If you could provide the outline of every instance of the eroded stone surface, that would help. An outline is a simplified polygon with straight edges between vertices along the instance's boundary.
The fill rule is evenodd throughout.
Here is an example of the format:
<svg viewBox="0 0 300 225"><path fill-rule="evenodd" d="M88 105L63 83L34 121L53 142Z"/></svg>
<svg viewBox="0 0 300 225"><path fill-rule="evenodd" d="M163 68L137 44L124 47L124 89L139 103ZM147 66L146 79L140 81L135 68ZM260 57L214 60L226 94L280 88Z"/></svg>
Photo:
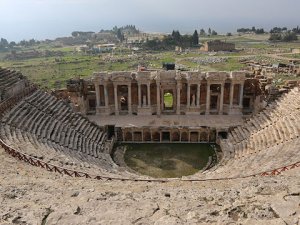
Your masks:
<svg viewBox="0 0 300 225"><path fill-rule="evenodd" d="M299 224L300 208L300 176L299 169L290 170L282 175L274 177L261 177L224 181L190 182L172 182L161 184L154 183L110 181L105 182L80 178L72 178L48 172L17 161L9 156L1 148L0 153L0 178L1 182L0 195L0 224L143 224Z"/></svg>

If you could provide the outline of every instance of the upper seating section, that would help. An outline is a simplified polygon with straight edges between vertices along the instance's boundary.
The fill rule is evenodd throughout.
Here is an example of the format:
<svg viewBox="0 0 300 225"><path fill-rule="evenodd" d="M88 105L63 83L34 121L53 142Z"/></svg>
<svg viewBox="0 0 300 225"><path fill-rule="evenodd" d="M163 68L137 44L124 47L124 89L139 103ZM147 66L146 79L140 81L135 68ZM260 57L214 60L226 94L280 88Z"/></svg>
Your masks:
<svg viewBox="0 0 300 225"><path fill-rule="evenodd" d="M296 87L276 101L267 106L267 108L245 122L242 126L238 126L230 132L227 139L222 139L220 143L224 156L221 162L215 171L211 171L206 175L214 177L222 177L243 176L262 172L293 164L300 161L300 92L298 87Z"/></svg>
<svg viewBox="0 0 300 225"><path fill-rule="evenodd" d="M3 68L0 67L0 101L2 101L5 99L17 94L23 90L23 89L29 85L29 81L19 72L18 72Z"/></svg>
<svg viewBox="0 0 300 225"><path fill-rule="evenodd" d="M248 120L243 125L236 128L230 132L227 140L221 140L222 144L226 153L226 157L230 157L238 158L261 151L265 149L296 138L299 138L300 134L300 93L298 88L295 88L276 101L267 106L267 108Z"/></svg>
<svg viewBox="0 0 300 225"><path fill-rule="evenodd" d="M71 108L63 101L59 100L55 97L41 90L37 90L31 95L25 98L20 102L8 113L2 118L2 123L28 132L35 135L41 139L48 140L69 148L73 150L82 152L97 158L100 153L105 151L105 142L107 139L106 134L97 125L92 123L84 117L78 114L73 112Z"/></svg>
<svg viewBox="0 0 300 225"><path fill-rule="evenodd" d="M0 120L0 138L7 144L16 150L54 165L98 175L108 175L112 174L121 178L137 176L128 172L124 171L115 164L109 154L113 145L113 140L108 140L106 132L103 129L80 114L73 112L72 108L64 100L59 100L54 96L42 90L38 89L33 85L24 77L20 73L0 68L0 83L2 98ZM15 89L14 92L9 93L10 89Z"/></svg>

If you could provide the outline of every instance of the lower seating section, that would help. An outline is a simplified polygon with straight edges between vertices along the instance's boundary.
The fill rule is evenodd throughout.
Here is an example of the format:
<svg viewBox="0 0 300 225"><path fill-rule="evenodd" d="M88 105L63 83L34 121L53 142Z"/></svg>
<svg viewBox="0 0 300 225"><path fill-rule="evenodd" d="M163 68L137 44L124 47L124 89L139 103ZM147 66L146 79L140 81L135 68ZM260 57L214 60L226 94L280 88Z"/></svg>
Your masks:
<svg viewBox="0 0 300 225"><path fill-rule="evenodd" d="M225 153L225 158L238 158L245 157L250 154L256 153L263 150L288 141L299 138L300 134L300 93L298 88L295 88L289 93L283 96L277 101L270 105L264 110L257 115L248 120L244 125L238 127L230 132L227 140L223 140L221 144Z"/></svg>
<svg viewBox="0 0 300 225"><path fill-rule="evenodd" d="M222 163L212 170L205 173L198 173L192 176L192 178L223 178L242 177L251 175L258 174L295 163L300 161L300 138L295 139L287 141L258 152L254 154L246 155L248 156L236 159L231 159L225 162L227 163Z"/></svg>
<svg viewBox="0 0 300 225"><path fill-rule="evenodd" d="M92 175L96 175L109 176L113 175L115 177L123 178L124 176L129 177L135 177L135 175L125 172L119 171L118 166L114 164L109 154L101 153L100 157L96 158L88 155L84 153L78 151L74 151L70 149L50 141L38 139L36 136L31 134L27 132L7 125L5 125L0 129L1 133L0 134L4 141L15 149L28 155L36 158L48 163L68 169L75 170L82 172L86 172Z"/></svg>
<svg viewBox="0 0 300 225"><path fill-rule="evenodd" d="M26 154L37 157L55 165L71 169L78 169L92 174L107 175L113 173L116 175L125 173L119 171L118 167L112 160L109 154L112 143L108 140L105 132L98 126L79 114L73 112L68 104L41 90L37 90L32 94L21 101L10 111L2 117L0 133L1 137L6 143ZM126 176L135 176L127 173Z"/></svg>
<svg viewBox="0 0 300 225"><path fill-rule="evenodd" d="M225 177L244 176L259 173L292 164L300 161L300 93L299 88L295 88L283 96L278 100L270 105L264 110L247 121L245 124L234 129L229 134L228 139L221 140L220 143L224 156L222 160L214 171L210 171L205 175L211 177ZM197 173L196 177L202 175Z"/></svg>

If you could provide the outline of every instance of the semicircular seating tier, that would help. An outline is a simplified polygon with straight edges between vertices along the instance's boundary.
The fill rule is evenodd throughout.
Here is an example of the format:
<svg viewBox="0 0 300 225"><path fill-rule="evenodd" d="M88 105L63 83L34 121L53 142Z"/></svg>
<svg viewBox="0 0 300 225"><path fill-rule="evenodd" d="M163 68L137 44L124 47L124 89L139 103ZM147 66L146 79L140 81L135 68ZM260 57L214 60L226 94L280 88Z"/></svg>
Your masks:
<svg viewBox="0 0 300 225"><path fill-rule="evenodd" d="M224 155L220 163L213 169L204 173L197 173L189 178L201 178L205 177L212 178L239 177L247 176L261 173L286 166L291 165L300 161L300 92L298 86L288 93L283 95L277 100L267 106L264 110L250 118L242 125L237 127L230 132L227 139L220 140L220 145Z"/></svg>
<svg viewBox="0 0 300 225"><path fill-rule="evenodd" d="M74 112L68 103L53 96L43 90L35 90L16 102L14 106L1 117L0 137L4 142L20 152L33 156L51 164L96 175L111 176L122 178L144 178L142 176L125 171L114 163L109 153L113 143L108 138L103 129L80 114ZM242 125L237 127L230 131L227 139L221 139L220 144L223 154L223 158L216 166L205 172L199 172L194 175L186 177L184 179L227 178L242 177L260 173L296 163L300 161L300 91L297 87L270 104L262 111L249 119ZM30 86L30 82L18 73L5 69L0 69L0 80L1 102L22 91L22 87ZM19 82L24 82L23 86L15 85ZM15 91L8 93L10 89Z"/></svg>
<svg viewBox="0 0 300 225"><path fill-rule="evenodd" d="M121 170L113 161L108 151L112 146L112 141L108 140L106 132L100 127L78 113L73 112L72 108L65 102L41 90L37 90L22 100L3 116L1 123L0 134L3 141L15 149L21 152L37 158L57 166L89 173L93 175L115 175L115 177L136 177L137 175Z"/></svg>

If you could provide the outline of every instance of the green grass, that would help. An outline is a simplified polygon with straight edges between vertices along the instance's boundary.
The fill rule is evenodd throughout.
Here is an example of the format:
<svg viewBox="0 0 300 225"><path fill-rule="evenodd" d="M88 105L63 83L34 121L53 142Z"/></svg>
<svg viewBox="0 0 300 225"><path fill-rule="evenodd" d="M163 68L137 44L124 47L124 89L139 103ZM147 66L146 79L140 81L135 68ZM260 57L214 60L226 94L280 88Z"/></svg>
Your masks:
<svg viewBox="0 0 300 225"><path fill-rule="evenodd" d="M286 58L293 58L300 59L300 53L296 53L298 54L293 54L283 55L279 55Z"/></svg>
<svg viewBox="0 0 300 225"><path fill-rule="evenodd" d="M134 170L142 174L148 175L154 177L162 177L166 178L175 177L180 177L194 174L195 173L202 169L207 165L209 156L213 156L215 154L213 150L209 144L164 144L161 143L157 144L127 144L127 150L125 154L124 159L127 165Z"/></svg>
<svg viewBox="0 0 300 225"><path fill-rule="evenodd" d="M8 52L4 53L0 53L0 67L5 67L21 71L32 81L44 87L52 89L53 88L64 87L66 80L76 77L86 77L91 76L94 71L134 71L140 63L144 64L152 69L162 69L162 62L174 62L188 69L199 69L198 64L191 61L191 57L209 57L208 55L200 52L176 53L172 51L146 53L146 52L137 53L140 58L127 58L131 54L131 50L123 48L114 51L114 59L121 59L123 62L113 62L105 59L110 54L92 55L86 55L82 53L75 52L75 46L66 46L62 47L44 43L31 47L22 47L17 51L26 51L34 49L40 51L48 50L53 51L62 51L65 55L61 57L42 57L24 60L10 61L3 60L5 56ZM245 35L228 37L219 35L211 37L200 37L201 41L216 39L225 39L236 44L241 48L255 48L258 52L262 49L269 51L274 50L279 48L287 51L291 48L299 48L300 41L289 43L268 43L265 41L266 37L259 35ZM229 71L242 69L243 65L238 62L237 56L248 55L243 52L235 53L216 53L214 57L229 57L228 62L200 66L200 70L205 71ZM152 59L143 59L144 54L150 54ZM287 57L300 58L299 54L285 56ZM269 58L272 62L277 62L278 60Z"/></svg>
<svg viewBox="0 0 300 225"><path fill-rule="evenodd" d="M26 60L10 61L4 61L0 62L0 66L18 70L25 74L29 79L43 87L52 88L56 87L55 83L59 82L63 85L60 86L63 87L66 80L76 77L84 77L91 76L94 71L119 71L132 70L136 68L135 62L103 62L103 60L97 56L92 56L77 54L69 54L64 57L47 57L30 59ZM58 58L59 61L55 60Z"/></svg>
<svg viewBox="0 0 300 225"><path fill-rule="evenodd" d="M282 85L286 82L284 81L291 80L300 80L300 76L294 76L283 74L276 74L274 81L275 81L277 85Z"/></svg>
<svg viewBox="0 0 300 225"><path fill-rule="evenodd" d="M221 63L211 64L210 66L213 70L220 71L230 71L241 70L245 65L242 64L238 62L238 58L229 58L227 62L225 63Z"/></svg>

